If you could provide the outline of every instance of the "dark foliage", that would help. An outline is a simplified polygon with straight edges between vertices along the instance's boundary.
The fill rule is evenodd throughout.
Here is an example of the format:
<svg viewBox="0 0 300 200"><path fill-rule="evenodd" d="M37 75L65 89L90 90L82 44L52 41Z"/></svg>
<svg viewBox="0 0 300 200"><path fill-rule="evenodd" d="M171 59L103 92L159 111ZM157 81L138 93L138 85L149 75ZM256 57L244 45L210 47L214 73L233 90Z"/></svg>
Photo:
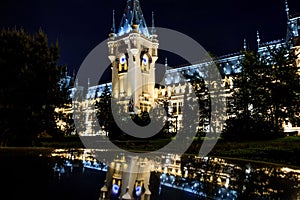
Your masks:
<svg viewBox="0 0 300 200"><path fill-rule="evenodd" d="M269 48L263 53L253 52L244 52L244 56L240 65L242 72L236 75L234 80L235 86L231 89L232 97L230 107L230 113L231 117L226 121L226 125L222 135L223 138L235 140L246 139L258 139L279 137L282 133L282 126L286 119L292 122L297 121L300 110L299 111L300 100L299 96L300 92L300 78L296 64L296 60L297 56L292 48L287 43L279 47Z"/></svg>
<svg viewBox="0 0 300 200"><path fill-rule="evenodd" d="M66 87L59 84L62 72L65 68L58 65L59 51L58 43L49 45L47 37L41 29L35 35L30 35L22 29L18 30L19 29L3 29L0 33L0 71L1 77L0 82L1 86L0 93L0 146L30 146L35 145L39 135L44 132L56 138L63 136L63 132L57 127L56 120L60 119L70 121L70 116L66 117L63 113L59 113L55 112L55 108L63 108L66 106L68 95Z"/></svg>

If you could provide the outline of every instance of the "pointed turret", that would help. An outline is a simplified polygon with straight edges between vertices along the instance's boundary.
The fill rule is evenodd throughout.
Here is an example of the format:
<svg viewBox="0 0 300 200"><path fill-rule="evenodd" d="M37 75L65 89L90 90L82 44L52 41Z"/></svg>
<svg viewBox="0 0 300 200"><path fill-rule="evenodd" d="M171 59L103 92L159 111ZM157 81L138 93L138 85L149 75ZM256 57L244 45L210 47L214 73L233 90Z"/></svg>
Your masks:
<svg viewBox="0 0 300 200"><path fill-rule="evenodd" d="M115 10L113 10L113 20L110 34L108 35L111 37L117 36L116 35L116 29L115 14Z"/></svg>
<svg viewBox="0 0 300 200"><path fill-rule="evenodd" d="M147 37L151 37L150 36L147 25L142 12L139 1L137 0L128 0L127 3L118 31L117 35L120 36L121 36L135 29L140 33Z"/></svg>
<svg viewBox="0 0 300 200"><path fill-rule="evenodd" d="M65 76L66 78L68 75L68 67L66 65Z"/></svg>
<svg viewBox="0 0 300 200"><path fill-rule="evenodd" d="M70 81L70 85L75 86L76 76L76 72L74 68L72 74Z"/></svg>
<svg viewBox="0 0 300 200"><path fill-rule="evenodd" d="M286 40L287 42L291 41L293 37L294 37L292 24L290 19L289 8L288 2L289 1L285 0L285 9L287 17L287 27Z"/></svg>
<svg viewBox="0 0 300 200"><path fill-rule="evenodd" d="M134 9L133 12L132 28L132 29L136 31L137 31L139 27L139 21L137 16L138 14L136 9ZM136 1L133 1L133 8L136 8Z"/></svg>
<svg viewBox="0 0 300 200"><path fill-rule="evenodd" d="M154 17L154 13L152 10L152 24L151 33L152 41L154 42L158 42L158 35L156 33L155 22Z"/></svg>
<svg viewBox="0 0 300 200"><path fill-rule="evenodd" d="M79 82L77 77L75 83L75 87L76 89L79 85L79 83L77 82Z"/></svg>
<svg viewBox="0 0 300 200"><path fill-rule="evenodd" d="M247 45L246 38L244 38L244 43L243 48L245 52L247 49Z"/></svg>
<svg viewBox="0 0 300 200"><path fill-rule="evenodd" d="M289 9L288 2L289 1L285 0L285 9L287 16L287 20L289 21L290 20Z"/></svg>
<svg viewBox="0 0 300 200"><path fill-rule="evenodd" d="M261 41L259 31L257 31L257 44L258 48L260 48L260 44L261 46L260 41Z"/></svg>
<svg viewBox="0 0 300 200"><path fill-rule="evenodd" d="M74 68L73 70L72 77L75 78L76 76L76 72Z"/></svg>
<svg viewBox="0 0 300 200"><path fill-rule="evenodd" d="M166 56L165 61L165 67L168 67L168 58Z"/></svg>
<svg viewBox="0 0 300 200"><path fill-rule="evenodd" d="M155 23L154 17L154 13L152 10L152 22L151 35L155 35L156 34Z"/></svg>

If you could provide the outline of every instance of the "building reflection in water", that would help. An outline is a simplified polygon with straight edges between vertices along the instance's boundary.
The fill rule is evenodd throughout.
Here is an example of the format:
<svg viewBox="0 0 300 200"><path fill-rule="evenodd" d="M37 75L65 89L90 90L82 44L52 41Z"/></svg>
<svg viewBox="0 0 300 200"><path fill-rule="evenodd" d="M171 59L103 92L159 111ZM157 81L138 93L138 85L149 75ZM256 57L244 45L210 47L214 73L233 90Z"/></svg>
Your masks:
<svg viewBox="0 0 300 200"><path fill-rule="evenodd" d="M252 162L229 160L211 157L184 156L180 156L172 154L163 154L146 159L151 169L151 174L149 180L143 180L143 184L149 183L149 194L151 194L151 199L159 199L160 193L163 189L171 190L176 189L194 194L197 198L230 199L287 199L300 199L300 170L276 165L271 165ZM51 155L52 158L58 158L53 165L53 170L57 178L61 178L61 174L66 173L71 174L74 168L79 168L83 173L86 168L107 172L109 167L107 165L108 161L96 158L97 151L104 152L108 150L78 149L73 149L69 150L61 149L55 149ZM108 188L103 181L103 188ZM138 187L138 181L134 184ZM115 184L118 185L118 179Z"/></svg>

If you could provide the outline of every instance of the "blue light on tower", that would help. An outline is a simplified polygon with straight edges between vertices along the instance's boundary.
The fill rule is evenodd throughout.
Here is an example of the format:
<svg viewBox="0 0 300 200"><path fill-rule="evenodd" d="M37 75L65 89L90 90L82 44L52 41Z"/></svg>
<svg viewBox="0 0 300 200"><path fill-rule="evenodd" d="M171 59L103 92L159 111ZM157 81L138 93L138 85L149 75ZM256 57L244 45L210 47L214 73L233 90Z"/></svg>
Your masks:
<svg viewBox="0 0 300 200"><path fill-rule="evenodd" d="M123 64L121 65L125 64L126 60L125 54L124 56L123 54L120 61L120 64Z"/></svg>
<svg viewBox="0 0 300 200"><path fill-rule="evenodd" d="M148 59L144 58L143 59L144 64L147 64L147 60Z"/></svg>
<svg viewBox="0 0 300 200"><path fill-rule="evenodd" d="M140 197L139 196L141 195L142 191L142 187L139 185L138 185L135 190L136 196Z"/></svg>
<svg viewBox="0 0 300 200"><path fill-rule="evenodd" d="M118 185L116 184L114 184L112 188L113 193L116 195L119 193L119 189L120 189Z"/></svg>
<svg viewBox="0 0 300 200"><path fill-rule="evenodd" d="M111 192L114 197L114 198L119 196L121 192L121 190L122 180L118 178L113 178L112 183Z"/></svg>
<svg viewBox="0 0 300 200"><path fill-rule="evenodd" d="M136 180L134 187L133 194L134 197L138 199L140 198L143 193L144 195L145 190L143 180Z"/></svg>

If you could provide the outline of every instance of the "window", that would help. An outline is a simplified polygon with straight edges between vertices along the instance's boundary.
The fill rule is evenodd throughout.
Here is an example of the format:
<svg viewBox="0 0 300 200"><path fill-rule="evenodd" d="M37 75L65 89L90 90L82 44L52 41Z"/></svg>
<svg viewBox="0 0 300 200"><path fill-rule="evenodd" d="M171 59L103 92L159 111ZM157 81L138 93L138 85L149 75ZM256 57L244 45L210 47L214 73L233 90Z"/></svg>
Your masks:
<svg viewBox="0 0 300 200"><path fill-rule="evenodd" d="M149 58L145 53L142 58L141 65L141 71L144 72L149 72Z"/></svg>
<svg viewBox="0 0 300 200"><path fill-rule="evenodd" d="M128 71L128 67L126 54L125 56L124 53L119 59L118 72L120 73L124 73Z"/></svg>
<svg viewBox="0 0 300 200"><path fill-rule="evenodd" d="M177 103L173 103L172 105L173 109L173 114L177 114Z"/></svg>
<svg viewBox="0 0 300 200"><path fill-rule="evenodd" d="M178 109L178 114L182 114L182 110L183 102L179 102Z"/></svg>

